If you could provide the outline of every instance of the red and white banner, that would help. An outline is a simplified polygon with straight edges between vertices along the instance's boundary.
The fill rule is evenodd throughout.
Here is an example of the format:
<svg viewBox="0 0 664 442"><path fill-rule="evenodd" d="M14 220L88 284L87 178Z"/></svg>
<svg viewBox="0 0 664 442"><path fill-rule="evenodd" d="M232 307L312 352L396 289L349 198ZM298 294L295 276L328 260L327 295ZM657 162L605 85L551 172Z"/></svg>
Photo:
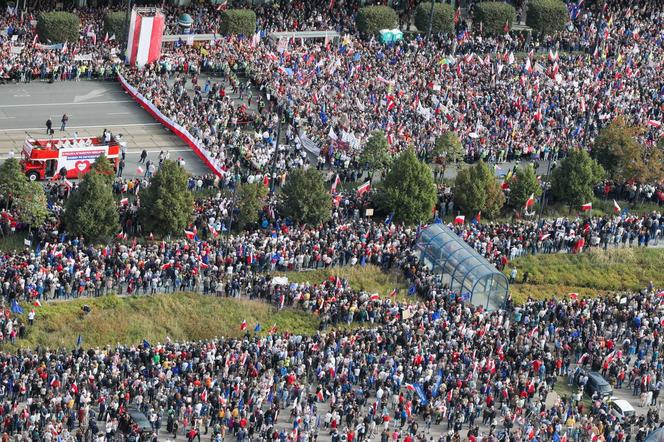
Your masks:
<svg viewBox="0 0 664 442"><path fill-rule="evenodd" d="M129 95L147 111L158 121L164 125L189 146L196 155L218 176L225 176L225 169L218 165L217 162L199 140L193 136L182 126L165 116L153 103L148 100L135 88L126 81L122 75L118 75L119 82Z"/></svg>
<svg viewBox="0 0 664 442"><path fill-rule="evenodd" d="M134 9L132 12L128 37L127 54L131 65L142 67L159 59L161 52L162 41L165 25L164 15L159 11L155 11L154 15L143 15L140 9Z"/></svg>

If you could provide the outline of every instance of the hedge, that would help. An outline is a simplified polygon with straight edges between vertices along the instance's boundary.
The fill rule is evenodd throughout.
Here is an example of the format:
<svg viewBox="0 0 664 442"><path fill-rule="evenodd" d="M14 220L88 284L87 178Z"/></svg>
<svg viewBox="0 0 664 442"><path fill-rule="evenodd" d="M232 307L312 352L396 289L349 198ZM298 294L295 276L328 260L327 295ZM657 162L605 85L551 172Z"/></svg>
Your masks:
<svg viewBox="0 0 664 442"><path fill-rule="evenodd" d="M563 30L566 24L569 20L569 13L565 4L559 0L531 0L528 5L528 9L527 13L526 22L529 27L538 32L549 35L559 31Z"/></svg>
<svg viewBox="0 0 664 442"><path fill-rule="evenodd" d="M432 23L432 33L451 33L454 29L454 10L452 6L448 4L435 3ZM424 32L428 31L429 20L431 9L431 2L427 3L420 3L415 12L415 24L418 30Z"/></svg>
<svg viewBox="0 0 664 442"><path fill-rule="evenodd" d="M110 39L114 34L117 41L122 41L126 40L127 35L126 24L126 12L122 11L110 11L105 14L104 19L103 35L100 37L104 38L107 33Z"/></svg>
<svg viewBox="0 0 664 442"><path fill-rule="evenodd" d="M69 42L70 43L78 42L79 38L80 20L78 16L72 13L57 11L59 12L43 12L39 14L37 25L37 32L42 43L50 42L53 44Z"/></svg>
<svg viewBox="0 0 664 442"><path fill-rule="evenodd" d="M493 34L500 34L504 33L505 22L508 22L511 29L513 23L516 19L516 10L510 4L499 2L484 2L476 5L474 11L474 20L483 23L484 31Z"/></svg>
<svg viewBox="0 0 664 442"><path fill-rule="evenodd" d="M221 31L223 35L240 34L251 37L256 31L256 15L253 10L245 9L230 9L222 12L222 20Z"/></svg>
<svg viewBox="0 0 664 442"><path fill-rule="evenodd" d="M361 8L358 12L356 22L358 30L361 32L369 34L374 34L383 29L393 29L397 27L398 18L396 12L392 8L385 6L370 6Z"/></svg>

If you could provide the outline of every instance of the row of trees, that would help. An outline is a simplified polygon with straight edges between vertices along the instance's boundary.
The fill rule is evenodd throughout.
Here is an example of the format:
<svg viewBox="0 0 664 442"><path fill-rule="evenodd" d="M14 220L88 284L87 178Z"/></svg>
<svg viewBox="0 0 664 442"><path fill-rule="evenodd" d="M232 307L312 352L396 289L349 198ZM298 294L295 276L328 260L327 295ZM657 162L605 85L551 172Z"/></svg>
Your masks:
<svg viewBox="0 0 664 442"><path fill-rule="evenodd" d="M536 32L549 35L564 29L565 25L569 20L569 15L567 7L561 0L531 0L528 5L526 23ZM481 23L483 31L493 34L501 34L511 30L516 18L516 9L508 3L496 1L480 2L474 6L474 23ZM434 4L432 16L432 2L424 2L419 4L415 11L414 19L415 25L420 32L427 32L431 20L431 28L433 33L449 33L455 30L455 10L451 5L439 2ZM391 29L396 27L398 23L398 15L393 9L387 6L367 6L359 10L357 16L357 27L361 32L372 35L383 29Z"/></svg>

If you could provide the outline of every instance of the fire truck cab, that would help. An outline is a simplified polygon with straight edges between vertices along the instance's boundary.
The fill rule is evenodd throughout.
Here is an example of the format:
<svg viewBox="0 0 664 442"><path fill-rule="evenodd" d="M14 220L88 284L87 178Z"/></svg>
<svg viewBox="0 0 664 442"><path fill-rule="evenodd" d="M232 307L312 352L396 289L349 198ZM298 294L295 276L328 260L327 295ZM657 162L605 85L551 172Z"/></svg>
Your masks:
<svg viewBox="0 0 664 442"><path fill-rule="evenodd" d="M61 177L66 173L65 178L76 179L87 173L96 159L103 154L107 157L116 170L119 161L120 143L115 137L111 137L110 142L105 142L103 138L97 137L89 138L46 139L40 139L26 138L23 146L21 164L24 172L30 180L47 180L56 176Z"/></svg>

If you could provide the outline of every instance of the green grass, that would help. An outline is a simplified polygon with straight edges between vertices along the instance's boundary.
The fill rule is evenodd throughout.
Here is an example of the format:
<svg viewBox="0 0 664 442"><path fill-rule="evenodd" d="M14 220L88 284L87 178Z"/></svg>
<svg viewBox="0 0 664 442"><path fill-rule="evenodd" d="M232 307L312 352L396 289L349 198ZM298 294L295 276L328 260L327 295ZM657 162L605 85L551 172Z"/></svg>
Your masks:
<svg viewBox="0 0 664 442"><path fill-rule="evenodd" d="M25 248L24 241L27 237L27 232L23 231L20 231L13 234L9 234L4 236L0 236L0 250L9 252L14 251L20 251Z"/></svg>
<svg viewBox="0 0 664 442"><path fill-rule="evenodd" d="M565 397L569 399L578 391L577 387L567 385L567 376L558 377L554 387L554 390L561 398ZM588 395L584 393L581 398L581 402L586 410L590 410L592 407L592 403Z"/></svg>
<svg viewBox="0 0 664 442"><path fill-rule="evenodd" d="M48 303L36 308L37 316L33 327L27 327L28 333L25 339L17 341L17 347L26 348L39 346L51 348L74 348L79 335L83 336L83 347L88 347L121 344L140 344L144 338L153 344L165 341L168 336L174 340L199 340L223 336L236 337L245 334L239 329L243 320L247 321L247 330L252 333L257 323L261 325L263 334L276 324L278 331L302 334L314 334L318 329L318 320L309 314L291 309L278 310L264 302L212 297L191 293L178 293L165 295L130 297L109 296L68 301ZM87 315L83 315L81 309L85 303L93 310Z"/></svg>
<svg viewBox="0 0 664 442"><path fill-rule="evenodd" d="M377 293L382 297L388 297L389 293L395 288L399 289L397 299L403 300L407 298L407 291L408 287L404 278L397 272L384 273L377 266L371 265L363 266L351 266L296 272L281 272L275 273L279 276L288 276L289 282L318 284L326 280L331 276L339 276L349 281L351 289L373 293Z"/></svg>
<svg viewBox="0 0 664 442"><path fill-rule="evenodd" d="M661 271L661 264L664 260L664 249L654 248L629 248L604 251L599 250L580 254L544 254L527 256L516 259L505 270L508 275L513 265L518 269L517 282L527 270L529 274L528 284L512 284L509 289L516 304L524 302L529 295L537 299L566 296L573 292L579 293L581 297L603 295L623 291L634 291L644 288L651 280L656 287L664 286L664 275Z"/></svg>

